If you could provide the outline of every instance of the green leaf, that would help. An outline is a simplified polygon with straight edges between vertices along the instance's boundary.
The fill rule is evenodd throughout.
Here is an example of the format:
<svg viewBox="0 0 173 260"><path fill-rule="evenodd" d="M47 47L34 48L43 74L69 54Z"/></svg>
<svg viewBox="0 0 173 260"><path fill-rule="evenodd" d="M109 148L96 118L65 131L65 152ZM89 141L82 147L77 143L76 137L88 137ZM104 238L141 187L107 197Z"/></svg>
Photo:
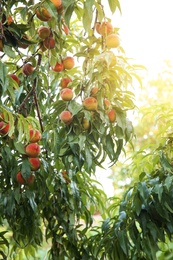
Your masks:
<svg viewBox="0 0 173 260"><path fill-rule="evenodd" d="M84 6L83 21L83 25L86 32L90 32L88 31L91 30L91 25L93 12L93 8L94 0L88 0L84 2Z"/></svg>

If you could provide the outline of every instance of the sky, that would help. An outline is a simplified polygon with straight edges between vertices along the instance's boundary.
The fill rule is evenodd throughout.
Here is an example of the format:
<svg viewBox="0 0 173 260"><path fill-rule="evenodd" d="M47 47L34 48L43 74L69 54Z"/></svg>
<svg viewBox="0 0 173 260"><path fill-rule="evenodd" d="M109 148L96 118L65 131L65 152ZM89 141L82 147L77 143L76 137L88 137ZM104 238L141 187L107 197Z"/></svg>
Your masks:
<svg viewBox="0 0 173 260"><path fill-rule="evenodd" d="M122 14L121 16L117 10L113 17L113 22L114 26L120 28L120 36L122 41L122 45L125 50L128 57L133 58L139 63L145 65L152 72L156 72L160 67L162 63L165 59L173 61L173 14L172 16L173 8L173 0L120 0L122 10Z"/></svg>

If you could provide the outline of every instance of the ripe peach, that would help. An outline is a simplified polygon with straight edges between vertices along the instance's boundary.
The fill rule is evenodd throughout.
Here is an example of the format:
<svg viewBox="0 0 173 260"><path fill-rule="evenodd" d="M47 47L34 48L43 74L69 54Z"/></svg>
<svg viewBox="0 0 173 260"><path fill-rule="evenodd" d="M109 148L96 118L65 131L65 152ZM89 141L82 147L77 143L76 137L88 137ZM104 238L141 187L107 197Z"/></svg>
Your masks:
<svg viewBox="0 0 173 260"><path fill-rule="evenodd" d="M109 100L106 98L104 100L104 106L107 111L109 109L111 104Z"/></svg>
<svg viewBox="0 0 173 260"><path fill-rule="evenodd" d="M107 113L109 118L109 119L111 123L115 122L116 118L116 111L113 109L112 109Z"/></svg>
<svg viewBox="0 0 173 260"><path fill-rule="evenodd" d="M8 26L9 25L10 25L13 21L14 23L13 18L12 16L8 16L7 21Z"/></svg>
<svg viewBox="0 0 173 260"><path fill-rule="evenodd" d="M42 136L40 132L39 131L39 130L30 129L29 134L30 132L30 140L29 138L30 143L34 143L38 142L41 138Z"/></svg>
<svg viewBox="0 0 173 260"><path fill-rule="evenodd" d="M23 65L22 70L23 74L27 76L31 75L34 69L34 67L29 63L27 63Z"/></svg>
<svg viewBox="0 0 173 260"><path fill-rule="evenodd" d="M53 37L47 37L43 42L45 48L51 50L49 49L54 49L55 47L56 42L55 41Z"/></svg>
<svg viewBox="0 0 173 260"><path fill-rule="evenodd" d="M85 130L88 130L90 126L90 122L84 117L82 120L82 125Z"/></svg>
<svg viewBox="0 0 173 260"><path fill-rule="evenodd" d="M60 0L50 0L54 5L57 9L61 8L62 4L62 1Z"/></svg>
<svg viewBox="0 0 173 260"><path fill-rule="evenodd" d="M9 74L10 77L14 80L15 80L18 85L20 84L20 81L17 75L13 74Z"/></svg>
<svg viewBox="0 0 173 260"><path fill-rule="evenodd" d="M67 88L68 84L73 81L72 80L72 79L68 77L64 78L63 77L60 83L61 87L63 88Z"/></svg>
<svg viewBox="0 0 173 260"><path fill-rule="evenodd" d="M107 36L106 40L106 44L107 48L117 48L120 44L120 40L118 35L116 34L111 34Z"/></svg>
<svg viewBox="0 0 173 260"><path fill-rule="evenodd" d="M86 110L92 111L93 109L93 111L97 110L98 106L98 102L97 102L96 98L92 97L89 97L85 99L84 98L83 105Z"/></svg>
<svg viewBox="0 0 173 260"><path fill-rule="evenodd" d="M101 23L100 22L96 22L95 27L97 33L100 34L100 27Z"/></svg>
<svg viewBox="0 0 173 260"><path fill-rule="evenodd" d="M48 10L44 7L42 7L44 6L40 7L36 10L36 14L37 18L41 20L42 21L49 21L51 18L52 17Z"/></svg>
<svg viewBox="0 0 173 260"><path fill-rule="evenodd" d="M57 62L53 68L51 69L56 72L60 72L64 70L64 66L62 62L60 63Z"/></svg>
<svg viewBox="0 0 173 260"><path fill-rule="evenodd" d="M102 22L100 26L100 29L99 30L101 35L104 36L105 36L113 32L113 27L111 23L109 22Z"/></svg>
<svg viewBox="0 0 173 260"><path fill-rule="evenodd" d="M45 39L50 36L51 32L50 28L45 26L41 26L38 30L38 35L41 39Z"/></svg>
<svg viewBox="0 0 173 260"><path fill-rule="evenodd" d="M35 178L35 176L31 174L27 180L27 181L24 179L21 172L18 172L16 176L16 179L18 183L22 185L23 184L32 184L34 182Z"/></svg>
<svg viewBox="0 0 173 260"><path fill-rule="evenodd" d="M96 95L98 93L99 89L98 87L93 87L91 90L91 95Z"/></svg>
<svg viewBox="0 0 173 260"><path fill-rule="evenodd" d="M21 172L18 172L16 176L16 179L19 184L25 184L26 182L24 178L23 177Z"/></svg>
<svg viewBox="0 0 173 260"><path fill-rule="evenodd" d="M27 182L29 185L34 183L35 177L32 173L27 180Z"/></svg>
<svg viewBox="0 0 173 260"><path fill-rule="evenodd" d="M40 152L40 146L36 143L33 143L29 144L25 147L25 151L26 153L29 157L33 157L34 158L38 156Z"/></svg>
<svg viewBox="0 0 173 260"><path fill-rule="evenodd" d="M69 56L67 56L67 57L63 59L63 61L64 69L69 70L73 68L75 64L74 62L74 58Z"/></svg>
<svg viewBox="0 0 173 260"><path fill-rule="evenodd" d="M37 171L40 167L41 163L40 164L40 159L38 158L29 158L28 160L31 166L31 170L33 171Z"/></svg>
<svg viewBox="0 0 173 260"><path fill-rule="evenodd" d="M7 134L10 128L10 123L9 122L7 123L3 121L0 121L0 134L3 135ZM2 114L0 114L0 118L4 119L4 115Z"/></svg>
<svg viewBox="0 0 173 260"><path fill-rule="evenodd" d="M10 126L10 124L8 123L6 124L5 122L1 121L0 122L0 134L3 135L7 134L9 130Z"/></svg>
<svg viewBox="0 0 173 260"><path fill-rule="evenodd" d="M71 89L69 88L65 88L61 90L60 95L62 99L62 100L67 101L68 101L72 100L73 96L73 93Z"/></svg>
<svg viewBox="0 0 173 260"><path fill-rule="evenodd" d="M72 113L69 111L65 110L61 112L60 116L60 120L67 125L68 125L72 122L73 118Z"/></svg>

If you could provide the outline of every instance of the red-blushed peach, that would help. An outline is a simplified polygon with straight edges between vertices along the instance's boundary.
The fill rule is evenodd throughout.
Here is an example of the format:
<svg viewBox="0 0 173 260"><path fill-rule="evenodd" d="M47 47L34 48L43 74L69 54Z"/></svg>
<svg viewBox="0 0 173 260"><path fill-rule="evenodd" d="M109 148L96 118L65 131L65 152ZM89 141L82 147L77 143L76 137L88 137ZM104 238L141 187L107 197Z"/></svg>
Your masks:
<svg viewBox="0 0 173 260"><path fill-rule="evenodd" d="M35 157L36 158L28 158L28 160L31 166L31 170L33 171L37 171L40 167L41 163L39 158Z"/></svg>
<svg viewBox="0 0 173 260"><path fill-rule="evenodd" d="M106 40L106 44L107 48L115 48L119 47L120 43L120 40L118 35L116 34L111 34L107 36Z"/></svg>
<svg viewBox="0 0 173 260"><path fill-rule="evenodd" d="M73 68L75 64L74 59L73 57L67 56L67 57L63 59L63 61L64 69L69 70Z"/></svg>
<svg viewBox="0 0 173 260"><path fill-rule="evenodd" d="M99 89L98 87L93 87L91 90L91 95L96 95L98 93Z"/></svg>
<svg viewBox="0 0 173 260"><path fill-rule="evenodd" d="M36 14L37 18L41 20L42 21L49 21L52 17L50 13L49 12L45 7L42 6L40 7L36 10Z"/></svg>
<svg viewBox="0 0 173 260"><path fill-rule="evenodd" d="M109 100L106 98L104 100L104 106L107 111L109 109L111 104Z"/></svg>
<svg viewBox="0 0 173 260"><path fill-rule="evenodd" d="M62 100L67 101L68 101L72 100L73 96L73 91L69 88L63 88L60 93L60 95L62 99Z"/></svg>
<svg viewBox="0 0 173 260"><path fill-rule="evenodd" d="M40 153L40 149L41 150L39 145L36 143L32 143L28 144L25 148L25 151L28 156L33 158L37 157Z"/></svg>
<svg viewBox="0 0 173 260"><path fill-rule="evenodd" d="M60 115L60 119L64 124L68 125L72 122L73 118L72 113L70 111L66 110L65 110L63 111L62 111Z"/></svg>
<svg viewBox="0 0 173 260"><path fill-rule="evenodd" d="M19 80L18 76L12 73L13 74L9 74L10 77L14 80L15 80L18 85L20 84L20 80Z"/></svg>
<svg viewBox="0 0 173 260"><path fill-rule="evenodd" d="M84 117L82 120L82 125L85 130L88 130L90 127L90 122Z"/></svg>
<svg viewBox="0 0 173 260"><path fill-rule="evenodd" d="M29 135L30 133L30 137L29 141L30 143L34 143L38 142L41 138L42 136L40 132L38 131L40 130L35 129L37 130L31 129L30 128Z"/></svg>
<svg viewBox="0 0 173 260"><path fill-rule="evenodd" d="M109 22L102 22L99 29L101 35L104 36L105 36L113 32L113 27L111 23Z"/></svg>
<svg viewBox="0 0 173 260"><path fill-rule="evenodd" d="M98 106L98 102L97 102L96 98L92 97L89 97L83 100L83 105L86 110L93 111L97 110Z"/></svg>
<svg viewBox="0 0 173 260"><path fill-rule="evenodd" d="M39 38L44 39L45 39L50 36L51 32L50 28L45 26L41 26L40 28L39 26L38 33Z"/></svg>
<svg viewBox="0 0 173 260"><path fill-rule="evenodd" d="M64 66L62 62L60 63L57 62L53 68L52 66L52 70L56 72L60 72L64 70Z"/></svg>
<svg viewBox="0 0 173 260"><path fill-rule="evenodd" d="M54 38L52 37L47 37L43 42L43 44L45 48L50 50L55 48L56 43Z"/></svg>
<svg viewBox="0 0 173 260"><path fill-rule="evenodd" d="M25 184L26 182L24 178L23 177L21 172L18 172L16 176L16 179L19 184Z"/></svg>
<svg viewBox="0 0 173 260"><path fill-rule="evenodd" d="M10 124L8 121L7 123L3 121L1 121L0 122L0 134L2 135L6 135L8 132L10 128ZM4 119L4 115L1 113L0 115L0 120L1 120L1 118Z"/></svg>
<svg viewBox="0 0 173 260"><path fill-rule="evenodd" d="M68 77L64 78L62 78L60 84L61 87L63 88L67 88L69 83L72 82L72 79Z"/></svg>
<svg viewBox="0 0 173 260"><path fill-rule="evenodd" d="M109 119L111 123L115 122L116 118L116 113L115 109L111 109L107 114L108 114Z"/></svg>
<svg viewBox="0 0 173 260"><path fill-rule="evenodd" d="M22 185L27 184L32 184L34 182L35 178L35 176L31 174L27 180L27 181L24 179L21 172L18 172L16 176L16 178L17 182L21 185L24 184Z"/></svg>
<svg viewBox="0 0 173 260"><path fill-rule="evenodd" d="M27 76L31 75L33 73L34 67L31 65L33 64L27 63L23 65L22 70L23 74Z"/></svg>

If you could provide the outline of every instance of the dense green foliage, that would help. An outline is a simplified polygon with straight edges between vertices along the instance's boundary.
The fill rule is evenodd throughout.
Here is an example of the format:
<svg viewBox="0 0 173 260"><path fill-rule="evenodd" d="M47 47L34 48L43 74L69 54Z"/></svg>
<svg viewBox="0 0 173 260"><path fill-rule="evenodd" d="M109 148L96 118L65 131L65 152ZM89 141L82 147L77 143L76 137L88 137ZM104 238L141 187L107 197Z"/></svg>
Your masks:
<svg viewBox="0 0 173 260"><path fill-rule="evenodd" d="M0 1L0 48L1 52L0 70L1 122L11 125L6 134L0 134L0 222L2 226L0 234L0 255L5 259L22 259L26 257L35 259L37 250L47 242L49 259L156 259L159 241L165 242L166 233L170 240L173 230L172 223L172 193L171 136L154 152L155 160L150 171L139 172L140 180L126 194L122 201L108 201L100 185L93 176L96 171L96 167L103 167L103 163L107 159L111 166L115 164L125 146L133 137L133 127L126 112L134 108L134 95L129 89L133 82L133 78L141 79L135 74L139 66L130 64L121 45L112 51L107 47L105 35L101 36L97 31L97 22L111 22L110 18L106 17L104 6L105 2L90 0L69 1L63 0L62 7L57 10L50 0L39 1L35 3L31 1L10 1ZM40 156L41 168L32 172L25 147L30 143L30 127L40 130L42 137L38 142L41 149ZM38 29L42 26L50 27L51 33L48 37L55 39L55 47L44 50L44 41L38 36ZM65 102L61 97L61 80L69 76L72 80L68 87L73 90L74 98ZM61 62L67 57L73 57L76 66L58 72L54 70L56 64ZM97 109L87 109L84 104L85 99L91 96L95 98L98 104ZM51 18L47 21L41 21L36 13L44 8L48 11ZM93 214L98 211L104 220L101 227L93 225ZM61 119L60 113L67 109L73 117L66 125ZM107 4L113 14L118 8L121 12L119 1L109 0ZM28 63L32 64L33 70L28 76L23 70L23 66ZM110 121L108 114L112 108L116 111L116 120ZM17 172L21 172L24 183L18 183ZM11 78L12 73L18 76L20 84ZM31 175L35 177L33 183L25 183ZM104 99L110 100L109 109L105 108ZM89 127L85 128L83 124L84 117L89 123ZM118 34L118 28L113 28L112 33ZM92 92L93 87L97 88L97 93Z"/></svg>

